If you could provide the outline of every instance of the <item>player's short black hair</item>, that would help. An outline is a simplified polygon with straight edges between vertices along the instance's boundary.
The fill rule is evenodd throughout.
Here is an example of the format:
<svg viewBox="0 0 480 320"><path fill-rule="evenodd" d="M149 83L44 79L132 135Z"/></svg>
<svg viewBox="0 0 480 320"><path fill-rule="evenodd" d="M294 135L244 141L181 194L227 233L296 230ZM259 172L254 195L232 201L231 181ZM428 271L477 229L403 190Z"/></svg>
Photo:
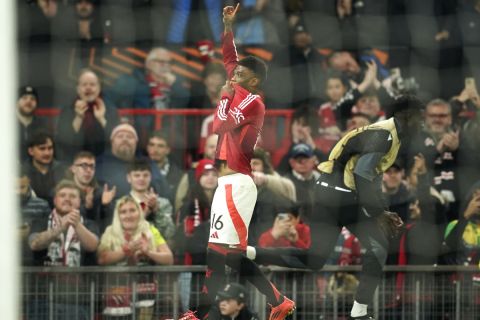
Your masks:
<svg viewBox="0 0 480 320"><path fill-rule="evenodd" d="M260 83L263 83L267 78L267 72L268 68L266 63L261 59L257 57L253 56L248 56L238 61L238 65L240 65L247 68L253 72L260 81Z"/></svg>
<svg viewBox="0 0 480 320"><path fill-rule="evenodd" d="M394 116L399 113L406 112L418 112L420 113L424 111L425 107L425 103L423 102L417 97L413 95L405 94L407 95L401 95L395 98L394 100L386 109L387 116Z"/></svg>

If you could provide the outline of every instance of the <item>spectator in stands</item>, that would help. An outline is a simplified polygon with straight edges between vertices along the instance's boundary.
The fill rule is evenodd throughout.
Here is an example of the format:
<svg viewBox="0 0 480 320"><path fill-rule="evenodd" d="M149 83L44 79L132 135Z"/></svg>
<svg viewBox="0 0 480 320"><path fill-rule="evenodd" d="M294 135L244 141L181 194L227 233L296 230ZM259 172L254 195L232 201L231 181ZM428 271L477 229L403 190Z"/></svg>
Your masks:
<svg viewBox="0 0 480 320"><path fill-rule="evenodd" d="M65 173L65 167L54 159L54 141L51 135L43 132L39 132L32 136L31 136L28 142L28 153L31 158L23 163L23 167L30 180L30 185L37 196L48 201L51 206L53 205L52 193L55 186L63 177Z"/></svg>
<svg viewBox="0 0 480 320"><path fill-rule="evenodd" d="M131 75L126 74L119 77L109 91L108 95L111 99L117 108L139 108L160 110L169 109L187 108L190 95L190 84L180 75L173 72L172 67L172 55L168 49L161 47L157 47L152 49L146 57L144 69L135 69ZM139 137L140 145L145 146L148 135L153 129L154 122L150 116L136 116L134 123ZM165 121L163 127L167 131L174 132L185 131L178 119L174 117L171 121ZM175 138L175 144L181 148L184 143L180 136Z"/></svg>
<svg viewBox="0 0 480 320"><path fill-rule="evenodd" d="M390 211L395 212L400 216L403 221L408 221L410 205L414 202L414 198L412 194L408 189L404 180L405 174L404 166L400 158L397 159L390 168L385 171L383 175L382 191L388 207Z"/></svg>
<svg viewBox="0 0 480 320"><path fill-rule="evenodd" d="M480 229L480 182L477 181L471 188L469 193L466 199L466 203L458 216L458 219L450 222L445 231L445 237L444 250L446 251L443 258L444 264L463 265L465 264L478 266L480 262L480 240L478 236Z"/></svg>
<svg viewBox="0 0 480 320"><path fill-rule="evenodd" d="M202 81L192 82L191 96L189 108L211 109L215 109L221 97L220 92L222 87L225 83L226 79L226 73L223 64L215 62L208 62L205 66L202 72ZM198 152L198 154L194 154L196 160L204 152L206 138L212 134L213 134L213 125L214 113L203 117L200 132L200 138L199 140L198 121L201 117L188 117L186 134L188 141L191 141L191 145L189 148L194 152Z"/></svg>
<svg viewBox="0 0 480 320"><path fill-rule="evenodd" d="M160 232L167 242L173 238L175 231L175 227L172 218L172 206L169 200L161 195L157 194L151 186L152 176L150 163L145 159L139 159L131 163L127 171L127 180L130 185L130 191L129 195L138 202L145 216L145 220L154 225Z"/></svg>
<svg viewBox="0 0 480 320"><path fill-rule="evenodd" d="M466 110L470 110L473 111L473 117L464 123L462 127L458 152L458 164L457 168L459 169L461 194L464 195L469 191L464 188L469 188L476 180L480 179L480 170L478 166L480 162L480 155L477 151L480 147L480 97L474 81L473 84L463 90L459 97L454 100L453 104L456 105L456 109L462 110L463 108L457 106L460 104L466 104L467 106Z"/></svg>
<svg viewBox="0 0 480 320"><path fill-rule="evenodd" d="M17 181L17 194L20 199L20 209L21 211L19 232L22 250L21 255L22 266L29 266L34 265L34 260L33 253L29 247L28 240L33 226L33 222L37 220L47 220L51 210L47 202L34 194L30 186L30 180L25 172L21 171L18 176Z"/></svg>
<svg viewBox="0 0 480 320"><path fill-rule="evenodd" d="M24 86L19 89L19 97L17 101L17 117L18 137L20 144L19 143L20 160L24 161L28 159L27 143L31 136L32 136L37 132L41 130L48 131L47 123L41 118L35 115L34 113L38 105L38 94L35 88L31 86Z"/></svg>
<svg viewBox="0 0 480 320"><path fill-rule="evenodd" d="M87 219L84 219L80 214L80 191L72 181L63 180L55 187L54 209L47 219L39 219L33 224L29 240L30 248L34 251L41 251L46 250L40 262L46 265L76 267L83 265L85 253L96 251L98 244L98 229L95 223Z"/></svg>
<svg viewBox="0 0 480 320"><path fill-rule="evenodd" d="M357 100L355 107L352 111L361 113L369 117L371 124L379 121L385 120L384 113L381 106L378 94L373 90L368 90Z"/></svg>
<svg viewBox="0 0 480 320"><path fill-rule="evenodd" d="M201 159L195 170L195 182L190 191L184 205L179 209L177 220L178 230L177 235L181 238L178 242L180 253L185 256L181 258L185 264L205 264L206 245L208 238L209 230L210 210L214 192L217 186L218 174L214 166L213 160L207 159Z"/></svg>
<svg viewBox="0 0 480 320"><path fill-rule="evenodd" d="M324 86L323 58L319 52L313 47L311 34L306 29L304 25L299 23L292 30L292 43L285 52L283 49L274 53L271 63L271 71L270 84L266 89L266 93L270 102L278 108L295 108L305 105L311 106L318 105L320 99L324 99L324 93L322 89Z"/></svg>
<svg viewBox="0 0 480 320"><path fill-rule="evenodd" d="M106 217L108 217L109 207L116 194L116 188L114 185L109 187L108 184L101 184L95 179L96 165L95 155L87 151L81 151L74 156L73 162L69 170L69 177L81 191L81 214L88 219L95 221L99 228L100 232L104 231L106 226L111 221L105 221Z"/></svg>
<svg viewBox="0 0 480 320"><path fill-rule="evenodd" d="M196 108L200 109L205 108L216 108L217 105L221 97L220 95L220 91L226 80L226 73L223 64L211 62L206 64L202 72L202 81L193 83L191 90L191 95L189 105L190 108Z"/></svg>
<svg viewBox="0 0 480 320"><path fill-rule="evenodd" d="M206 253L209 234L210 218L210 211L214 193L218 182L218 173L214 166L214 161L210 159L201 159L195 169L195 181L190 190L182 206L177 213L177 230L175 240L175 253L179 264L188 265L206 265ZM189 271L179 275L181 301L184 310L188 310L190 306L191 281L192 275Z"/></svg>
<svg viewBox="0 0 480 320"><path fill-rule="evenodd" d="M74 154L82 150L91 152L97 156L103 153L106 147L108 140L113 128L117 125L118 121L117 110L106 100L101 97L101 85L98 76L91 69L85 69L80 72L77 83L77 97L73 105L63 109L58 120L56 140L57 138L59 158L70 162Z"/></svg>
<svg viewBox="0 0 480 320"><path fill-rule="evenodd" d="M459 131L452 122L452 111L449 103L440 99L436 99L429 102L426 107L425 114L425 127L414 139L408 150L408 159L414 159L414 156L420 153L425 157L427 167L433 179L433 185L442 195L449 204L450 208L448 213L450 221L458 217L458 206L459 196L457 170L457 152L459 144Z"/></svg>
<svg viewBox="0 0 480 320"><path fill-rule="evenodd" d="M312 149L319 160L326 159L326 153L330 150L329 145L324 144L322 138L318 136L318 122L313 112L314 112L313 108L302 107L297 109L293 114L290 129L291 135L287 135L280 144L279 148L272 151L272 162L275 168L281 173L287 172L290 168L288 162L290 157L289 152L294 145L300 143L308 144Z"/></svg>
<svg viewBox="0 0 480 320"><path fill-rule="evenodd" d="M118 196L122 196L129 193L130 187L127 181L127 170L129 166L136 158L136 154L138 142L138 136L134 127L127 123L123 123L116 126L112 131L110 138L111 150L106 151L103 155L97 157L97 167L96 176L99 181L103 181L111 186L116 186ZM152 182L152 186L157 193L164 195L168 198L168 186L163 176L159 176Z"/></svg>
<svg viewBox="0 0 480 320"><path fill-rule="evenodd" d="M368 116L372 123L380 120L380 116L382 111L381 105L388 105L392 102L393 98L390 94L377 78L378 65L375 61L371 60L366 62L367 67L362 81L357 84L355 82L351 81L352 86L338 102L333 108L338 126L343 130L345 129L347 120L353 113L361 113Z"/></svg>
<svg viewBox="0 0 480 320"><path fill-rule="evenodd" d="M254 150L254 152L251 163L253 178L256 185L260 193L260 189L265 188L269 189L275 193L293 201L296 201L296 196L295 187L291 180L281 176L275 171L271 162L269 153L265 150L259 147Z"/></svg>
<svg viewBox="0 0 480 320"><path fill-rule="evenodd" d="M397 213L403 221L407 221L410 216L410 208L415 204L416 199L413 193L407 188L407 184L404 180L405 174L404 166L400 158L397 158L390 168L389 168L383 173L382 190L386 205L388 207L389 211ZM400 236L397 236L391 239L389 252L390 258L386 261L397 261Z"/></svg>
<svg viewBox="0 0 480 320"><path fill-rule="evenodd" d="M80 45L80 49L90 49L92 45L96 45L97 47L103 43L104 37L104 26L101 19L98 0L73 0L68 4L70 5L69 10L59 17L59 24L62 28L57 28L53 31L53 35L59 37L60 39L70 41L69 44L75 44L76 41ZM88 54L90 50L80 50L79 54L84 58L88 58Z"/></svg>
<svg viewBox="0 0 480 320"><path fill-rule="evenodd" d="M137 201L130 196L124 196L117 201L114 212L113 222L102 235L98 249L98 263L102 265L131 266L160 265L173 265L173 255L161 233L151 224L146 221L142 209ZM111 276L109 282L110 286L107 290L105 307L103 314L109 316L125 316L132 313L131 298L132 291L123 289L131 287L131 283L127 279ZM149 274L144 274L140 277L132 276L137 284L137 298L135 306L139 308L137 315L141 319L152 319L153 309L155 302L156 284Z"/></svg>
<svg viewBox="0 0 480 320"><path fill-rule="evenodd" d="M310 229L308 225L304 224L299 216L300 212L300 208L292 203L291 205L283 208L278 208L277 214L272 227L261 235L258 241L258 247L297 247L306 249L310 247L311 242L310 233Z"/></svg>
<svg viewBox="0 0 480 320"><path fill-rule="evenodd" d="M346 123L346 127L344 131L342 131L342 137L350 131L354 129L360 128L367 125L371 124L371 122L370 117L361 113L354 113L347 119Z"/></svg>
<svg viewBox="0 0 480 320"><path fill-rule="evenodd" d="M98 229L95 223L81 216L80 211L80 191L73 182L66 180L61 180L55 188L54 208L48 216L37 219L33 222L29 239L29 245L34 254L36 265L67 267L73 268L88 265L90 255L97 250L98 242ZM26 319L44 319L45 315L56 316L63 319L76 319L87 320L94 316L89 311L86 294L78 292L74 295L64 293L78 291L78 285L84 280L77 274L68 273L56 279L56 286L50 300L40 294L29 301L29 306L26 310ZM38 279L36 282L39 287L46 288L48 284L46 279Z"/></svg>
<svg viewBox="0 0 480 320"><path fill-rule="evenodd" d="M296 201L296 195L294 183L289 179L281 176L273 169L268 152L262 149L257 147L254 151L251 161L251 165L254 182L257 186L257 190L258 194L249 228L249 244L256 245L262 233L271 228L277 213L280 207L288 207L289 204Z"/></svg>
<svg viewBox="0 0 480 320"><path fill-rule="evenodd" d="M432 182L429 178L425 158L420 154L414 157L414 163L410 171L408 179L408 186L414 196L408 209L408 213L406 229L399 239L398 247L394 252L398 252L398 257L390 263L397 265L431 265L437 263L439 258L443 239L443 235L447 221L446 212L447 206L445 201L438 191L432 187Z"/></svg>
<svg viewBox="0 0 480 320"><path fill-rule="evenodd" d="M330 141L329 147L331 148L340 137L340 130L337 124L335 109L337 104L346 93L348 88L348 85L345 78L338 72L331 71L327 74L325 90L325 94L328 102L322 103L318 109L319 127L319 132L325 139ZM328 150L324 152L330 151Z"/></svg>
<svg viewBox="0 0 480 320"><path fill-rule="evenodd" d="M181 178L183 174L183 170L170 158L171 148L167 135L161 131L155 131L150 134L147 145L147 152L152 165L152 178L155 179L160 175L167 181L169 188L169 200L173 203L176 190Z"/></svg>
<svg viewBox="0 0 480 320"><path fill-rule="evenodd" d="M226 74L223 64L211 61L206 63L202 73L202 80L192 82L191 95L189 104L189 108L200 109L215 109L221 97L220 91L226 80ZM190 143L188 148L194 152L202 153L205 143L206 138L213 133L212 127L213 121L213 113L206 116L196 116L187 118L185 135ZM199 140L198 122L203 117Z"/></svg>
<svg viewBox="0 0 480 320"><path fill-rule="evenodd" d="M103 26L100 19L98 12L97 5L97 0L75 0L75 13L77 17L76 30L75 34L77 34L80 40L88 42L92 40L103 41Z"/></svg>
<svg viewBox="0 0 480 320"><path fill-rule="evenodd" d="M361 69L360 65L352 53L347 51L336 51L329 55L328 60L329 67L335 70L342 72L348 79L352 79L356 82L361 82L362 69Z"/></svg>
<svg viewBox="0 0 480 320"><path fill-rule="evenodd" d="M452 110L452 115L454 123L462 124L470 118L472 117L472 113L474 113L480 105L480 97L476 85L475 79L471 77L465 79L465 85L460 94L456 95L451 98L450 103Z"/></svg>
<svg viewBox="0 0 480 320"><path fill-rule="evenodd" d="M137 201L130 196L124 196L117 201L112 224L107 228L101 238L98 250L98 263L101 265L134 265L157 264L169 265L173 263L173 255L162 235L154 226L146 221L141 208Z"/></svg>
<svg viewBox="0 0 480 320"><path fill-rule="evenodd" d="M224 289L218 292L216 298L218 302L218 310L221 316L217 319L226 320L258 320L259 318L257 314L250 310L246 303L247 301L247 293L246 288L242 285L238 283L228 283L224 288Z"/></svg>
<svg viewBox="0 0 480 320"><path fill-rule="evenodd" d="M188 105L189 97L189 88L184 78L176 74L172 70L172 57L170 51L162 47L152 48L147 57L146 57L144 70L136 69L132 75L124 75L119 78L109 92L116 108L145 108L158 110L176 108L184 108Z"/></svg>
<svg viewBox="0 0 480 320"><path fill-rule="evenodd" d="M303 143L298 143L293 146L289 154L290 155L289 162L291 169L291 171L284 175L284 176L292 181L295 186L297 202L302 206L302 210L300 213L302 217L310 217L313 208L314 198L314 186L316 181L320 175L316 169L316 165L318 161L310 145Z"/></svg>
<svg viewBox="0 0 480 320"><path fill-rule="evenodd" d="M179 182L175 197L175 211L177 211L182 205L189 190L189 187L194 184L195 179L194 177L195 169L198 163L192 163L191 167L182 177ZM215 155L218 139L218 134L211 134L206 140L203 150L203 158L213 160L215 159Z"/></svg>

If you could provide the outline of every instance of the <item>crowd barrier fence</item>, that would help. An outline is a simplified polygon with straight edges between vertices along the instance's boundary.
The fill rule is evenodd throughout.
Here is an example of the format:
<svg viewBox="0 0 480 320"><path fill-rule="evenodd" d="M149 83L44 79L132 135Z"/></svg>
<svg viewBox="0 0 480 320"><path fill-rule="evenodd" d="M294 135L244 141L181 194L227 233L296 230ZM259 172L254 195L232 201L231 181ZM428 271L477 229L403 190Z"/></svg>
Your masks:
<svg viewBox="0 0 480 320"><path fill-rule="evenodd" d="M21 280L22 319L68 320L133 319L177 319L182 312L198 304L205 266L151 266L147 267L83 267L75 268L53 267L23 267ZM376 319L444 319L467 320L480 319L480 271L478 267L464 266L388 266L374 297L373 310ZM292 318L296 320L331 319L347 319L350 310L357 281L358 266L326 266L319 272L273 267L264 267L265 272L281 291L297 302L297 309ZM249 306L258 313L261 320L268 319L268 309L265 298L252 285L247 284ZM230 272L228 281L237 281L236 275Z"/></svg>

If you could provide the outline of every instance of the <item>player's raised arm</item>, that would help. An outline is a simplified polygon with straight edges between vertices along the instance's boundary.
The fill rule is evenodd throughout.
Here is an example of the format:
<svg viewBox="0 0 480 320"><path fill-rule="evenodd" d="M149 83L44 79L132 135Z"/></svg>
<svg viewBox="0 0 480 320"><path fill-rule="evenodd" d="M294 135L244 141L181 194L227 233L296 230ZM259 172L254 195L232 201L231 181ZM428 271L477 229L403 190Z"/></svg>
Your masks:
<svg viewBox="0 0 480 320"><path fill-rule="evenodd" d="M227 72L227 77L230 79L233 75L233 73L237 65L238 60L238 56L235 45L234 41L233 28L233 21L234 23L236 13L239 7L238 3L236 7L228 6L224 7L223 11L224 33L222 37L222 44L223 60L225 68Z"/></svg>
<svg viewBox="0 0 480 320"><path fill-rule="evenodd" d="M240 3L236 3L238 4L234 7L232 6L228 6L224 7L223 12L224 34L225 32L225 34L231 32L232 32L232 28L236 13L238 11Z"/></svg>

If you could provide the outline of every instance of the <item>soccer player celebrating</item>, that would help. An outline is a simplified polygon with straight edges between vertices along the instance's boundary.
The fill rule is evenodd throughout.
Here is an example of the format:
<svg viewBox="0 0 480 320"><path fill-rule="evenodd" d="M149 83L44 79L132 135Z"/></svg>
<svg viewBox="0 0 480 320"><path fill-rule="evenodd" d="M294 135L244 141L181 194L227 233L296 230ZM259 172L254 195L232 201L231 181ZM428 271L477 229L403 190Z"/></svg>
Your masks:
<svg viewBox="0 0 480 320"><path fill-rule="evenodd" d="M281 294L263 274L255 263L246 257L248 229L257 197L257 189L252 177L250 162L253 154L254 148L263 126L265 107L261 93L261 87L266 78L267 68L265 62L251 55L239 61L236 50L232 28L238 6L228 6L223 9L224 32L223 37L223 48L224 64L229 78L222 90L222 97L217 107L213 125L214 132L219 135L216 154L216 164L219 173L218 186L214 195L210 216L211 222L207 255L207 269L201 304L196 312L199 319L213 319L215 313L208 313L214 303L217 292L224 286L226 265L237 271L239 275L249 281L265 295L272 308L269 320L282 320L295 309L295 303Z"/></svg>

